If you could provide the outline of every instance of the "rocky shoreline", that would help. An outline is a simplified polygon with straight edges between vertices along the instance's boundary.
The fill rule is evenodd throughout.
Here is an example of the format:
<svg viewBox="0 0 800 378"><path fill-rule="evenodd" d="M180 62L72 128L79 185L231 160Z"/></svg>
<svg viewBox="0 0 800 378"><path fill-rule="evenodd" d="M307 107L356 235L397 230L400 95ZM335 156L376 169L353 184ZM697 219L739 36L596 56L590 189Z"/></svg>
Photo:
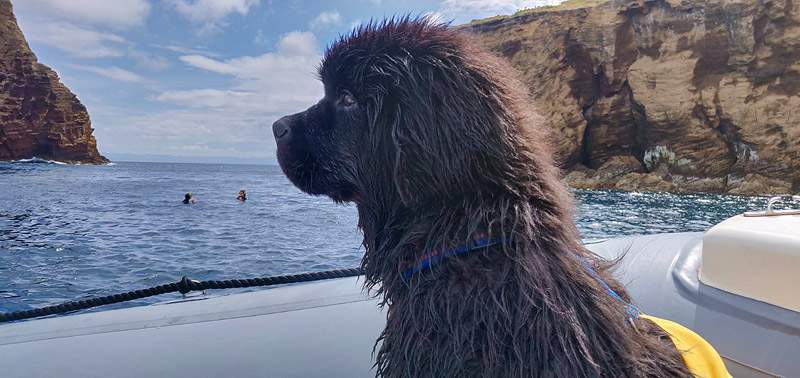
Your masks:
<svg viewBox="0 0 800 378"><path fill-rule="evenodd" d="M659 168L651 172L645 172L633 157L629 156L625 158L612 159L596 170L582 166L574 167L570 172L566 174L563 180L568 186L578 189L645 191L681 193L709 192L714 193L726 193L739 195L789 194L793 192L790 182L767 177L754 173L749 173L744 176L740 176L732 174L722 177L702 177L674 174L665 168Z"/></svg>
<svg viewBox="0 0 800 378"><path fill-rule="evenodd" d="M514 15L477 21L459 27L474 34L480 42L509 59L530 87L537 109L546 118L565 176L565 182L576 188L692 192L719 192L754 195L800 192L800 8L787 1L669 0L572 0L557 6L522 11Z"/></svg>

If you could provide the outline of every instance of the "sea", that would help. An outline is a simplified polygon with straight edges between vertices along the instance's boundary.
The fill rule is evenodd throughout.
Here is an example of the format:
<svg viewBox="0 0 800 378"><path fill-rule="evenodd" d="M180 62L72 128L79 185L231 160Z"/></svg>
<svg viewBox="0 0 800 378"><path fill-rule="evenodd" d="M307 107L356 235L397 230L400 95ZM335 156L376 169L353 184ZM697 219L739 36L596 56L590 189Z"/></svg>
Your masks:
<svg viewBox="0 0 800 378"><path fill-rule="evenodd" d="M278 166L254 165L121 162L100 166L68 165L37 160L0 163L0 312L19 311L151 287L180 280L183 275L195 280L224 280L300 273L358 266L363 252L361 232L357 228L357 213L354 206L336 204L327 198L309 196L292 186ZM768 198L707 194L681 194L574 190L577 201L575 219L584 240L646 234L705 231L718 222L745 211L763 209ZM179 293L113 305L107 308L131 307L181 298ZM181 204L187 192L197 201L193 206ZM239 190L246 190L248 201L236 200Z"/></svg>

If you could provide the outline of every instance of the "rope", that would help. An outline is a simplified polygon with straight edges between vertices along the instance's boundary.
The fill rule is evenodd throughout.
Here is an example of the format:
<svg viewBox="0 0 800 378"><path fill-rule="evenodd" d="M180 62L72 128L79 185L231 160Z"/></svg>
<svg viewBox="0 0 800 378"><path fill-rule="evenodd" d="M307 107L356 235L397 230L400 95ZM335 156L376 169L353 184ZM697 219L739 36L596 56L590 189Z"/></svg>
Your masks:
<svg viewBox="0 0 800 378"><path fill-rule="evenodd" d="M72 301L53 306L9 313L0 313L0 323L59 314L105 305L135 300L152 296L176 292L184 294L194 291L201 291L209 289L227 289L277 285L358 276L364 274L360 268L345 269L305 273L290 275L218 281L214 280L206 281L200 281L192 280L184 276L180 281L135 291L78 301Z"/></svg>

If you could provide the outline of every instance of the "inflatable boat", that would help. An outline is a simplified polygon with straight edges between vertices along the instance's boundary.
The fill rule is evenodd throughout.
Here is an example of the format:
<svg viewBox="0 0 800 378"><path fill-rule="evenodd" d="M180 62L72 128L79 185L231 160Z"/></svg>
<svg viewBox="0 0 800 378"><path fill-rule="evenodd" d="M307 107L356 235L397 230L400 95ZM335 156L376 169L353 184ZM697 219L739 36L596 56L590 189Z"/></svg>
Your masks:
<svg viewBox="0 0 800 378"><path fill-rule="evenodd" d="M274 287L245 293L192 296L183 300L147 306L0 324L0 376L7 378L26 377L256 377L292 378L311 377L374 377L372 354L376 339L385 324L385 315L375 299L363 292L361 278L353 277ZM652 235L586 242L588 248L609 259L620 258L618 277L628 288L638 308L648 314L676 321L696 331L718 350L733 377L800 377L800 210L772 210L773 200L765 212L740 214L713 227L708 232Z"/></svg>

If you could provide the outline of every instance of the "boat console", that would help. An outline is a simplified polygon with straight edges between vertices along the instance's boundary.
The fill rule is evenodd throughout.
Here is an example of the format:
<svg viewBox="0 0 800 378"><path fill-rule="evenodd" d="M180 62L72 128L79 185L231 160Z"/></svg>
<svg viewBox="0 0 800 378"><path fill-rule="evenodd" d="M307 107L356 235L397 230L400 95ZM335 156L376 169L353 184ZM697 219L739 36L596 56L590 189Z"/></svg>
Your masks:
<svg viewBox="0 0 800 378"><path fill-rule="evenodd" d="M730 218L711 228L704 237L702 259L699 275L700 281L707 285L745 297L768 303L787 309L800 312L800 298L797 294L797 289L800 285L800 209L773 210L774 205L784 198L779 196L770 200L766 211L758 212L750 212ZM792 196L796 201L800 202L800 196Z"/></svg>

